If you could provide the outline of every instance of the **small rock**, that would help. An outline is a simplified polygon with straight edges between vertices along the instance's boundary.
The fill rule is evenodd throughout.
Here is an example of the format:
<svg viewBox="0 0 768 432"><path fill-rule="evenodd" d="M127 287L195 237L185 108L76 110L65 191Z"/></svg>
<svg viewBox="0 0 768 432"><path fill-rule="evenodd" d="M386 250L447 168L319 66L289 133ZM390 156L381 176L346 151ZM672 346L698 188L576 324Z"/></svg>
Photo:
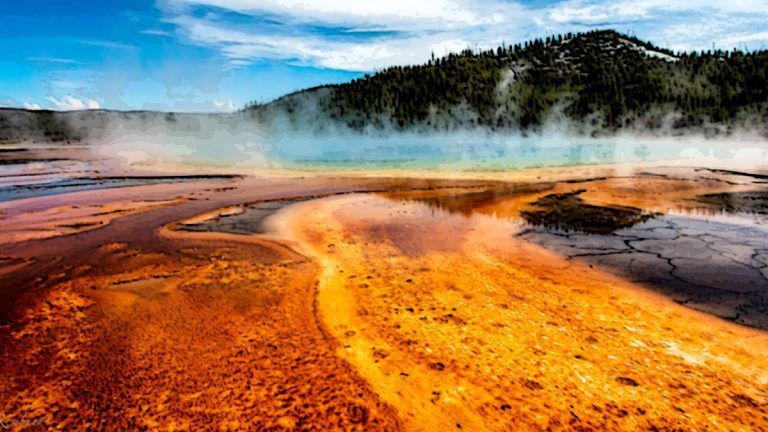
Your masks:
<svg viewBox="0 0 768 432"><path fill-rule="evenodd" d="M639 385L634 379L626 377L616 377L615 381L621 384L629 386L636 387Z"/></svg>
<svg viewBox="0 0 768 432"><path fill-rule="evenodd" d="M445 365L441 362L434 362L429 365L429 368L433 370L440 371L446 370L445 369Z"/></svg>
<svg viewBox="0 0 768 432"><path fill-rule="evenodd" d="M367 422L369 416L367 408L353 403L348 406L348 413L350 417L350 422L354 424L363 424Z"/></svg>

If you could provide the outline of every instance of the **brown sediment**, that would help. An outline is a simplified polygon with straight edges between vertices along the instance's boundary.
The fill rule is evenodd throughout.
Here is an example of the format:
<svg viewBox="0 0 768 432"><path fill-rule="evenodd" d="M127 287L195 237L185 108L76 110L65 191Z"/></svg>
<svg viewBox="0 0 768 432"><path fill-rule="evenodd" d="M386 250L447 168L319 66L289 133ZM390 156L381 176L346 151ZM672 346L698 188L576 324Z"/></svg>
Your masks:
<svg viewBox="0 0 768 432"><path fill-rule="evenodd" d="M311 296L316 267L299 256L265 246L197 243L193 240L179 243L188 249L186 258L178 260L162 254L114 255L122 262L123 273L101 277L76 277L49 290L36 307L29 308L10 335L15 353L4 356L2 407L9 418L32 419L47 428L75 425L80 428L123 430L142 428L242 429L299 428L386 430L397 428L387 408L343 362L335 357L313 320Z"/></svg>
<svg viewBox="0 0 768 432"><path fill-rule="evenodd" d="M681 430L758 430L768 422L767 336L687 309L627 281L567 260L517 236L522 226L498 217L517 216L541 196L587 190L579 195L585 205L612 206L618 202L653 212L663 207L709 205L691 201L691 196L747 190L755 184L684 178L685 170L670 169L649 175L562 177L556 182L533 178L514 185L499 181L362 178L243 178L80 192L0 204L4 220L22 221L25 215L69 215L56 223L70 226L65 234L4 244L0 266L0 387L0 418L50 429L134 430L138 429L251 430ZM287 207L271 220L288 238L218 233L247 206L327 197ZM231 232L260 232L263 214L250 221ZM184 221L207 225L202 233L175 230ZM633 193L633 182L652 194ZM357 192L383 192L394 200ZM110 217L109 222L75 228Z"/></svg>
<svg viewBox="0 0 768 432"><path fill-rule="evenodd" d="M433 208L469 216L479 214L530 224L518 237L556 252L570 260L605 269L626 279L651 288L689 307L746 325L768 330L768 250L765 245L766 234L759 228L767 223L761 210L766 187L751 176L666 166L652 171L624 172L620 176L573 178L549 183L531 183L527 187L551 185L537 192L525 193L526 187L511 188L509 193L500 193L500 186L487 186L495 191L491 200L477 201L478 190L445 190L431 197L430 192L383 194L388 198L425 203Z"/></svg>
<svg viewBox="0 0 768 432"><path fill-rule="evenodd" d="M259 234L267 234L268 228L265 223L268 218L279 210L302 200L301 198L292 200L275 200L238 206L222 209L193 218L184 221L178 225L178 229L193 232L213 232L248 235Z"/></svg>
<svg viewBox="0 0 768 432"><path fill-rule="evenodd" d="M3 245L9 272L0 272L3 301L1 305L0 365L0 410L7 420L50 428L103 429L288 429L399 430L399 419L346 362L333 354L337 341L322 330L314 311L314 293L319 267L284 244L267 239L212 233L189 233L168 230L164 227L218 209L259 201L302 199L354 191L412 187L433 188L443 184L439 181L311 179L265 179L247 178L224 182L148 186L81 192L0 204L8 218L21 218L31 212L67 212L77 207L104 206L143 196L146 201L164 204L125 214L93 229Z"/></svg>
<svg viewBox="0 0 768 432"><path fill-rule="evenodd" d="M65 235L100 227L109 223L115 219L139 212L151 210L161 206L179 203L180 199L173 199L161 201L125 201L116 196L115 201L104 202L97 205L73 206L65 206L50 208L43 210L18 213L13 216L0 219L0 244L14 243L34 239L40 239Z"/></svg>
<svg viewBox="0 0 768 432"><path fill-rule="evenodd" d="M161 229L165 224L250 197L297 195L339 191L350 186L338 183L264 182L252 181L246 185L247 191L208 192L196 200L187 200L120 218L97 230L14 245L10 255L35 254L39 260L0 278L5 289L14 281L26 286L12 310L6 310L0 365L0 410L8 424L27 422L42 429L59 428L126 430L147 429L289 429L398 430L397 418L344 361L333 354L334 340L327 338L318 325L313 311L313 292L319 266L284 246L261 238L243 243L223 235L173 232Z"/></svg>
<svg viewBox="0 0 768 432"><path fill-rule="evenodd" d="M343 342L336 353L354 365L381 398L395 408L407 430L759 430L768 424L768 335L699 314L608 274L572 262L513 237L519 226L490 218L468 218L447 213L436 216L426 206L384 200L368 194L334 198L301 204L285 215L284 230L323 266L318 299L319 312L331 334ZM420 233L428 229L430 240Z"/></svg>
<svg viewBox="0 0 768 432"><path fill-rule="evenodd" d="M605 168L596 171L603 176L594 176L592 171L544 170L553 177L528 175L524 180L494 181L486 180L464 190L447 188L439 191L398 191L384 193L389 198L422 202L439 209L468 215L478 213L519 220L522 212L540 210L533 204L545 195L572 197L576 191L584 191L577 196L583 206L636 208L648 213L665 213L671 211L708 211L715 213L723 211L722 202L709 201L701 198L715 194L737 194L753 192L763 187L760 183L747 177L735 178L731 175L714 172L709 178L696 174L702 170L680 167L660 167L652 170L630 170L626 172L619 172Z"/></svg>
<svg viewBox="0 0 768 432"><path fill-rule="evenodd" d="M403 200L413 200L426 203L439 209L468 215L479 211L484 208L493 209L494 212L504 212L503 207L508 207L512 203L526 202L540 196L542 192L553 190L559 184L555 182L507 183L501 182L491 183L485 182L470 188L445 188L438 190L387 191L381 195L389 198Z"/></svg>
<svg viewBox="0 0 768 432"><path fill-rule="evenodd" d="M42 163L43 162L53 162L68 161L71 159L61 158L47 158L25 159L10 159L0 158L0 165L22 165L30 163L38 162Z"/></svg>
<svg viewBox="0 0 768 432"><path fill-rule="evenodd" d="M25 165L30 164L39 164L46 165L62 163L62 164L73 163L80 161L91 161L94 159L87 148L74 146L70 147L56 146L29 146L25 147L5 147L0 150L0 167L9 168L21 168Z"/></svg>

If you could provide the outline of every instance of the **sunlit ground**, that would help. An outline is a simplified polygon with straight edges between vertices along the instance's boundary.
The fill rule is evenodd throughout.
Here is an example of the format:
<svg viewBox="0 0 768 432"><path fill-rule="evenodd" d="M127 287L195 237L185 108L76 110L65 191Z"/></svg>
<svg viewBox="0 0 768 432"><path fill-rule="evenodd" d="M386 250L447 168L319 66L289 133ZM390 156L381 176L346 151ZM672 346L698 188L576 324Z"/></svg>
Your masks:
<svg viewBox="0 0 768 432"><path fill-rule="evenodd" d="M40 166L26 188L14 188L20 177L8 177L0 207L0 284L2 292L0 357L0 418L15 429L131 429L580 430L762 430L768 422L767 245L768 188L761 173L654 164L555 168L444 175L435 171L336 172L332 175L262 171L257 176L130 178L84 165L50 172L51 160Z"/></svg>

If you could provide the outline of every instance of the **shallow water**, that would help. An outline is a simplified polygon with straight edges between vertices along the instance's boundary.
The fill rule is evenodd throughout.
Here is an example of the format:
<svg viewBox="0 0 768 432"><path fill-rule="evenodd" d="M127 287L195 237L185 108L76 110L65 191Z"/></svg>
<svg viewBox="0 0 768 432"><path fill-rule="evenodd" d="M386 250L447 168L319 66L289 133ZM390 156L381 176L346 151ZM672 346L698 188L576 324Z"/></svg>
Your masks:
<svg viewBox="0 0 768 432"><path fill-rule="evenodd" d="M401 232L387 225L369 227L371 241L388 241L406 255L416 257L432 251L454 250L461 244L466 224L456 222L455 217L473 219L480 218L515 227L510 236L557 253L563 257L606 270L627 280L652 288L687 306L747 325L768 329L768 192L757 177L739 175L740 181L733 181L732 175L705 171L688 177L678 176L679 172L648 172L622 177L585 178L558 182L467 184L457 187L391 191L378 194L393 202L407 205L400 214L397 206L368 209L373 213L386 212L420 228L401 238ZM296 201L278 200L245 205L219 213L207 219L183 224L178 228L189 231L211 231L245 235L268 233L270 217ZM450 238L435 234L437 227L458 223Z"/></svg>
<svg viewBox="0 0 768 432"><path fill-rule="evenodd" d="M472 194L476 208L441 207L414 199L436 193L444 197L458 191L433 191L398 192L388 199L381 195L363 194L329 198L300 204L284 213L286 235L322 266L315 304L330 334L340 342L338 353L366 379L379 396L396 408L413 430L455 430L457 424L468 430L541 430L568 423L596 430L666 429L669 423L687 431L718 417L741 411L723 403L740 378L724 376L750 370L741 363L760 355L763 345L753 339L743 351L737 333L759 333L708 317L662 298L605 271L568 260L519 236L529 227L522 218L514 219L502 196L497 194L495 217L484 194L466 189L460 195ZM510 197L523 207L541 195L567 192L562 184L553 189L527 195L519 190ZM583 198L593 205L606 206L594 194L597 184L574 184L587 190ZM747 385L766 381L756 375ZM591 240L604 236L584 235ZM718 334L717 327L729 329Z"/></svg>
<svg viewBox="0 0 768 432"><path fill-rule="evenodd" d="M306 169L326 170L368 167L372 169L393 168L476 170L505 170L538 167L569 166L596 164L615 164L658 161L715 159L721 162L747 162L750 166L768 162L768 152L763 139L708 139L689 137L666 138L650 137L610 137L598 138L574 136L563 132L553 131L544 135L489 134L481 132L459 132L436 134L403 133L384 136L377 134L320 136L288 134L270 137L266 157L285 166Z"/></svg>
<svg viewBox="0 0 768 432"><path fill-rule="evenodd" d="M275 200L252 204L245 205L227 214L220 214L207 220L193 223L184 223L179 226L179 230L195 232L220 232L224 233L245 235L258 234L264 234L268 232L268 228L265 224L266 219L273 215L281 209L297 202L296 200Z"/></svg>
<svg viewBox="0 0 768 432"><path fill-rule="evenodd" d="M232 178L232 176L220 176L174 176L130 177L82 177L68 178L42 183L12 185L0 187L0 202L22 199L55 195L73 192L77 192L100 189L105 189L140 186L168 183L174 183L190 181L217 180Z"/></svg>
<svg viewBox="0 0 768 432"><path fill-rule="evenodd" d="M637 181L633 190L623 189L617 197L607 192L615 192L617 179L602 179L556 184L544 183L527 187L456 192L447 190L434 195L383 194L391 200L415 202L430 208L471 218L492 216L501 222L519 224L520 230L515 236L574 260L607 270L612 273L660 292L687 306L747 325L768 328L768 216L765 205L768 194L761 186L749 184L754 190L690 195L684 190L667 195L659 193L656 184ZM441 215L433 213L435 220L422 222L425 227L432 226ZM668 179L667 184L680 180Z"/></svg>
<svg viewBox="0 0 768 432"><path fill-rule="evenodd" d="M691 307L748 325L768 328L768 233L764 227L739 225L679 216L660 216L612 234L588 235L543 229L537 226L527 230L520 236L531 242L556 251L569 258L607 269L628 279L654 288Z"/></svg>

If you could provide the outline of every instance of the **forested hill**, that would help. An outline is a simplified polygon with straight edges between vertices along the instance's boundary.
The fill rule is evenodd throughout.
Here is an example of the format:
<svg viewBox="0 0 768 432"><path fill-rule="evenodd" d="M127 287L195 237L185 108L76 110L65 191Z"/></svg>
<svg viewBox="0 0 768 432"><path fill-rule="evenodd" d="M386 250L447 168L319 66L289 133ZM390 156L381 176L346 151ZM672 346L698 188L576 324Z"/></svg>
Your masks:
<svg viewBox="0 0 768 432"><path fill-rule="evenodd" d="M268 122L280 117L297 128L309 127L322 130L331 119L355 130L446 130L481 127L493 131L540 131L551 125L563 126L585 134L608 134L621 130L647 130L674 133L693 129L708 134L728 133L740 128L766 133L768 129L768 52L715 51L709 52L673 53L632 37L612 31L594 31L587 33L562 35L482 52L468 51L432 59L422 66L397 66L345 84L319 87L292 94L265 105L252 105L248 109L256 117Z"/></svg>
<svg viewBox="0 0 768 432"><path fill-rule="evenodd" d="M747 131L768 137L768 51L674 53L615 31L596 31L582 34L568 34L482 52L467 51L433 59L420 66L396 66L345 84L318 87L290 94L266 104L252 105L242 112L227 114L181 114L154 112L81 111L59 112L0 108L0 143L37 142L75 143L101 140L107 133L120 133L120 127L155 128L192 133L203 124L234 131L245 129L271 136L293 131L328 133L353 131L384 134L403 131L427 133L471 129L491 132L546 132L553 128L570 133L597 136L623 132L668 135L693 133L713 136Z"/></svg>

